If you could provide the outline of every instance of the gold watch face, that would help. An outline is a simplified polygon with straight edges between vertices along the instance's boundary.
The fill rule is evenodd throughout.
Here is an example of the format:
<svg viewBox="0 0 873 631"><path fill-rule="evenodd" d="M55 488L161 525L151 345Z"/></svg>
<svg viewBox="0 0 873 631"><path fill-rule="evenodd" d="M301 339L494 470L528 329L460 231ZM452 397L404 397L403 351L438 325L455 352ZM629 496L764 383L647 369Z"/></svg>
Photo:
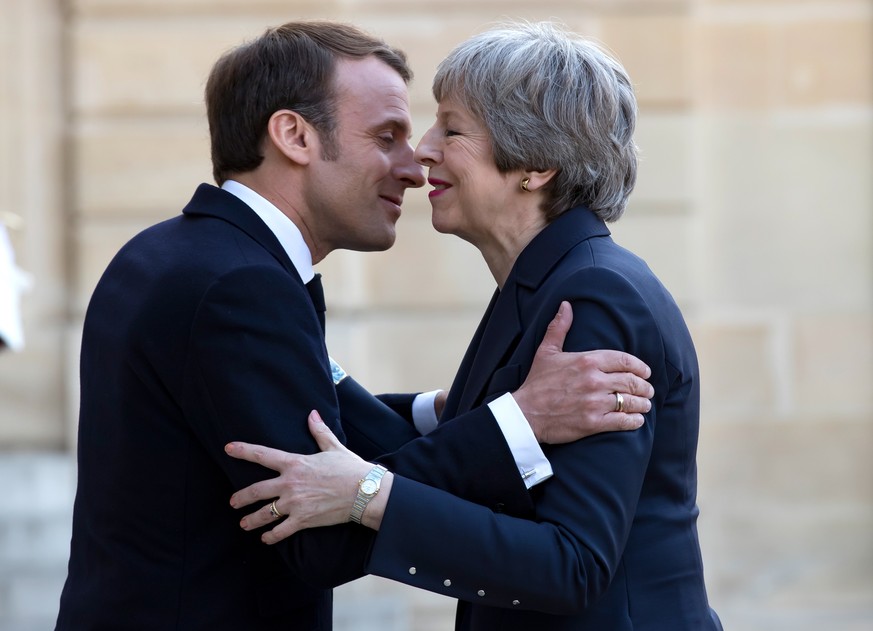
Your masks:
<svg viewBox="0 0 873 631"><path fill-rule="evenodd" d="M369 479L365 479L361 484L360 488L361 492L366 495L370 495L374 494L378 490L378 486L376 482Z"/></svg>

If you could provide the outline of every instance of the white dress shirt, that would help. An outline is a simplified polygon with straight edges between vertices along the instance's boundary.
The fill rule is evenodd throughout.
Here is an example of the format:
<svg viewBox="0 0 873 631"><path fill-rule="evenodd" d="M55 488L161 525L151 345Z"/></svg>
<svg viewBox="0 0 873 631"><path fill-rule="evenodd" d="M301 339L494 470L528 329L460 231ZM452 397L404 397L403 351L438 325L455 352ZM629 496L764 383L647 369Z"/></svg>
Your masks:
<svg viewBox="0 0 873 631"><path fill-rule="evenodd" d="M488 404L508 444L525 485L529 488L551 477L553 473L551 466L521 410L509 392ZM244 202L259 216L275 235L287 253L305 284L314 277L311 254L297 226L274 205L253 190L234 180L226 180L221 188L234 195ZM434 400L439 390L418 394L413 403L413 420L418 431L423 435L433 430L438 422L434 407ZM331 359L333 374L344 374L341 368Z"/></svg>

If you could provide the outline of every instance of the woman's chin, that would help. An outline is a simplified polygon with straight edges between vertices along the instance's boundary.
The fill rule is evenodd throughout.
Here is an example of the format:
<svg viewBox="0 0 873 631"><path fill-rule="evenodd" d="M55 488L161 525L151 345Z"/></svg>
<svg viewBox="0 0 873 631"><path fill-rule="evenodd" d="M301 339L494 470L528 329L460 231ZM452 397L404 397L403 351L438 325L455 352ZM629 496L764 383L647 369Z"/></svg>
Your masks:
<svg viewBox="0 0 873 631"><path fill-rule="evenodd" d="M450 224L447 222L443 221L438 217L436 215L432 215L432 225L435 230L440 233L445 234L454 234Z"/></svg>

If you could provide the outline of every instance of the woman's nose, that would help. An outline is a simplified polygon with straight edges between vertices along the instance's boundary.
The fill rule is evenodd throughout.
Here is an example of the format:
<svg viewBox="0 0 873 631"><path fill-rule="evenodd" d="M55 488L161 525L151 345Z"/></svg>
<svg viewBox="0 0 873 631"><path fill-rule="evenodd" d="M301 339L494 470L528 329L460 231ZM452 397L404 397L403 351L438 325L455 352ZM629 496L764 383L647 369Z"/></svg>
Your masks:
<svg viewBox="0 0 873 631"><path fill-rule="evenodd" d="M429 167L439 163L441 159L441 153L436 146L434 139L434 129L430 128L424 135L419 142L415 150L414 157L419 164Z"/></svg>
<svg viewBox="0 0 873 631"><path fill-rule="evenodd" d="M407 144L408 150L405 154L404 158L399 166L399 177L405 182L407 187L415 188L422 187L426 181L425 178L424 170L414 157L414 153L411 146Z"/></svg>

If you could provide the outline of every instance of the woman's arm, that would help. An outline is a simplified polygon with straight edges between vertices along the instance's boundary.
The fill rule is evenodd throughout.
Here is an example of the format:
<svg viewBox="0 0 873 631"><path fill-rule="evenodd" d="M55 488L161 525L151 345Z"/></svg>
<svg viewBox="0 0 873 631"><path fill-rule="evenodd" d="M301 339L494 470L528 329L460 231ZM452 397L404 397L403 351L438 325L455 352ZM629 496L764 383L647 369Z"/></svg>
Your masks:
<svg viewBox="0 0 873 631"><path fill-rule="evenodd" d="M536 522L497 514L495 507L480 506L397 475L389 494L379 491L384 500L368 508L364 515L370 523L379 522L380 531L367 560L366 571L454 597L495 606L533 609L555 613L570 613L584 607L605 589L620 558L633 516L652 443L654 414L644 428L635 432L609 433L550 449L549 456L556 468L556 476L538 490ZM588 326L575 326L567 345L575 351L595 347L626 347L625 325L613 321L612 312L619 298L611 291L609 307L583 297L573 302L576 320ZM370 465L358 463L343 484L346 489L344 499L333 507L333 520L348 511L354 496L354 484ZM659 346L655 326L635 337ZM529 332L528 347L537 347L532 340L546 325L542 323ZM286 495L277 487L269 491L282 496L281 507Z"/></svg>
<svg viewBox="0 0 873 631"><path fill-rule="evenodd" d="M642 412L650 409L651 386L637 375L650 372L647 366L634 357L619 352L561 353L574 318L568 302L562 302L555 318L551 320L534 354L528 377L515 392L542 444L564 442L600 432L636 428L642 424ZM406 476L508 514L527 514L530 500L512 503L513 496L526 495L520 476L512 470L512 456L500 431L484 405L443 425L424 439L411 441L396 453L386 455L378 460ZM347 520L345 499L354 499L358 482L372 466L343 447L322 424L317 411L308 424L313 437L326 436L318 443L321 450L330 452L310 459L261 446L238 443L227 445L228 455L258 463L281 474L235 493L231 503L236 509L276 497L279 511L296 516L262 537L265 542L274 543L306 527L340 524ZM243 520L248 530L260 528L276 520L268 505ZM626 397L626 413L615 413L611 387L643 395ZM350 397L340 395L344 429L350 433L345 417ZM376 405L382 405L355 383L357 399L370 399ZM569 384L589 384L570 396L566 394ZM367 514L371 524L380 521L375 508ZM584 373L573 381L556 373ZM314 477L318 470L330 471L331 476ZM382 490L382 502L390 494ZM340 470L348 474L344 480L339 474ZM538 387L528 387L537 380ZM636 371L636 375L621 370Z"/></svg>

